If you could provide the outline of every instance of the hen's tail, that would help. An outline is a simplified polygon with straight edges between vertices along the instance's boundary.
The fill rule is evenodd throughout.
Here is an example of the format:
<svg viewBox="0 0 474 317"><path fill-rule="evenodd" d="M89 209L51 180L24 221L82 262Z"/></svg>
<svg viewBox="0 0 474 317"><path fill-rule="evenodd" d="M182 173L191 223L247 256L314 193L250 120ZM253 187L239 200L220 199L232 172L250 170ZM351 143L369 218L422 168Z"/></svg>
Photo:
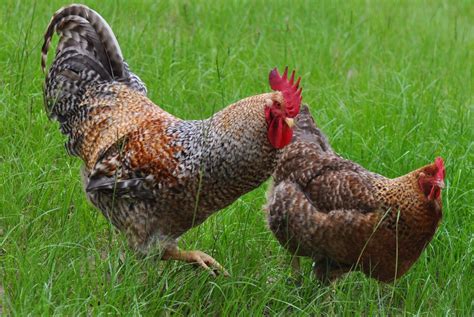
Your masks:
<svg viewBox="0 0 474 317"><path fill-rule="evenodd" d="M269 227L281 244L287 248L292 253L304 256L312 256L312 249L317 246L327 233L328 224L328 214L320 211L314 206L300 186L291 181L283 181L268 191L267 203L264 208L267 215L267 220Z"/></svg>
<svg viewBox="0 0 474 317"><path fill-rule="evenodd" d="M109 82L120 82L146 95L146 88L138 77L129 71L128 66L124 61L120 47L109 25L98 13L83 5L74 4L62 8L53 15L44 36L41 64L43 71L45 71L47 55L54 32L59 35L59 41L57 46L56 55L47 75L44 86L45 105L48 111L49 116L58 120L64 133L65 123L69 118L81 111L80 104L86 90L89 86Z"/></svg>
<svg viewBox="0 0 474 317"><path fill-rule="evenodd" d="M302 141L313 143L317 145L322 151L327 152L332 152L332 149L327 138L323 132L319 129L315 122L307 105L303 105L296 119L296 123L294 129L293 142Z"/></svg>

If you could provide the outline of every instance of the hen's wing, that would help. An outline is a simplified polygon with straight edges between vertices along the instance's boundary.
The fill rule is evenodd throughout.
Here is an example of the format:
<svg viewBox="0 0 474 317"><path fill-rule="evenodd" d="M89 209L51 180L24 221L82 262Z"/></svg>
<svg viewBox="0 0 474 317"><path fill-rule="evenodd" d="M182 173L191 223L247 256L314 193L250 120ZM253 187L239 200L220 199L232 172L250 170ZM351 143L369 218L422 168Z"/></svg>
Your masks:
<svg viewBox="0 0 474 317"><path fill-rule="evenodd" d="M269 227L282 245L289 249L292 253L302 256L308 256L316 260L328 257L341 260L347 257L352 258L357 258L357 254L351 249L355 246L348 241L361 242L361 237L370 236L371 228L365 225L378 217L377 213L367 213L363 208L341 208L325 211L320 208L299 185L291 181L282 181L271 190L267 207Z"/></svg>
<svg viewBox="0 0 474 317"><path fill-rule="evenodd" d="M368 173L359 166L349 161L343 160L338 157L331 159L323 159L320 167L313 168L314 173L311 174L307 182L302 188L302 190L311 203L321 212L329 213L333 210L349 210L352 212L356 211L362 213L366 213L374 211L380 207L377 199L374 195L375 191L372 179L377 176L370 173ZM315 165L319 165L320 162L314 161Z"/></svg>
<svg viewBox="0 0 474 317"><path fill-rule="evenodd" d="M308 107L304 105L295 121L293 143L285 149L276 169L274 177L276 185L283 181L296 183L308 200L320 212L328 213L332 210L339 210L344 209L366 213L375 210L378 206L374 193L373 179L381 176L370 172L354 162L342 158L333 151L325 135L316 125Z"/></svg>

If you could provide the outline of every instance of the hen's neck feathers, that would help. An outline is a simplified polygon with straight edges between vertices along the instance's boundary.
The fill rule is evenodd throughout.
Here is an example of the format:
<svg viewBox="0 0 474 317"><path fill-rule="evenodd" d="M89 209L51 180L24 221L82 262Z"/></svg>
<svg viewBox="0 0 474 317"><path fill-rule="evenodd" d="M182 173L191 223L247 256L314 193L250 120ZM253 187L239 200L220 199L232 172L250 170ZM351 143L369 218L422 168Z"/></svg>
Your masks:
<svg viewBox="0 0 474 317"><path fill-rule="evenodd" d="M435 231L438 224L442 217L442 205L441 200L430 200L425 197L418 184L418 176L424 167L393 179L382 177L375 179L374 183L376 190L376 196L384 207L391 209L394 215L399 212L410 227L417 228L418 231L425 231L431 234Z"/></svg>

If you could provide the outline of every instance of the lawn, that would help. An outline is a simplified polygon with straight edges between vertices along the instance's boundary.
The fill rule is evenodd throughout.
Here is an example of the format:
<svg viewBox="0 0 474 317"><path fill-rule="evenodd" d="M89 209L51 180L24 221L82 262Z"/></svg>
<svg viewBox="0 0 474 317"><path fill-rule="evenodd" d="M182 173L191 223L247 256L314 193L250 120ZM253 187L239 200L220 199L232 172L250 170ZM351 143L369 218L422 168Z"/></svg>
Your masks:
<svg viewBox="0 0 474 317"><path fill-rule="evenodd" d="M471 1L158 1L85 1L109 22L131 67L147 84L150 98L174 115L189 119L204 118L240 98L269 91L268 73L274 66L295 68L302 78L304 100L338 152L372 170L390 177L401 175L433 161L436 156L443 156L447 167L447 187L443 193L444 215L442 223L432 242L411 270L394 284L382 285L358 273L350 274L330 286L320 285L311 273L311 261L303 261L305 277L298 286L290 280L289 256L267 229L263 212L266 186L254 190L182 237L180 247L200 249L215 257L231 273L231 277L213 277L187 264L136 258L128 248L126 242L85 199L79 175L81 161L66 155L57 123L48 121L43 107L40 53L44 31L53 13L67 2L61 1L6 1L0 3L0 211L0 307L5 315L97 315L101 314L154 315L348 315L473 315L474 307L474 107L473 99L474 5Z"/></svg>

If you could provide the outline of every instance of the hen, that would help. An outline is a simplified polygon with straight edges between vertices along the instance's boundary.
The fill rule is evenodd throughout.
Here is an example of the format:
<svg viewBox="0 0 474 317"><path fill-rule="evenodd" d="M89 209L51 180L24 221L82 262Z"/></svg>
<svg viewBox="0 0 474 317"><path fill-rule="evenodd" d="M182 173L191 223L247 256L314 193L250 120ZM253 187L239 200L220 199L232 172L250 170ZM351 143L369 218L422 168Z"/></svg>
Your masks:
<svg viewBox="0 0 474 317"><path fill-rule="evenodd" d="M294 255L293 264L295 269L299 269L299 256L311 257L315 263L315 273L321 281L328 282L351 270L359 270L380 281L389 282L401 276L410 268L433 237L442 216L441 190L444 186L445 168L442 158L437 158L434 163L423 167L398 178L390 179L367 170L355 163L342 158L332 150L325 136L315 124L307 106L303 106L295 121L294 136L291 144L284 149L275 170L273 187L269 190L268 201L266 208L269 226L280 243Z"/></svg>
<svg viewBox="0 0 474 317"><path fill-rule="evenodd" d="M230 105L207 120L185 121L165 112L146 97L147 90L141 80L131 72L123 59L119 45L109 25L98 13L82 5L71 5L61 9L54 14L46 31L42 51L42 67L44 71L51 38L56 31L59 39L54 60L45 81L44 90L45 103L49 116L60 123L61 132L69 138L66 147L71 155L79 156L84 162L83 176L86 193L89 199L113 225L126 234L130 245L134 250L146 254L153 244L161 247L163 259L173 259L196 263L211 271L223 269L211 256L199 251L182 251L177 248L177 239L188 230L200 224L213 213L229 205L239 197L257 187L269 177L275 168L277 155L292 138L292 118L298 113L301 100L299 81L294 82L294 72L289 79L286 70L282 78L276 69L269 74L270 85L276 91L247 98Z"/></svg>

